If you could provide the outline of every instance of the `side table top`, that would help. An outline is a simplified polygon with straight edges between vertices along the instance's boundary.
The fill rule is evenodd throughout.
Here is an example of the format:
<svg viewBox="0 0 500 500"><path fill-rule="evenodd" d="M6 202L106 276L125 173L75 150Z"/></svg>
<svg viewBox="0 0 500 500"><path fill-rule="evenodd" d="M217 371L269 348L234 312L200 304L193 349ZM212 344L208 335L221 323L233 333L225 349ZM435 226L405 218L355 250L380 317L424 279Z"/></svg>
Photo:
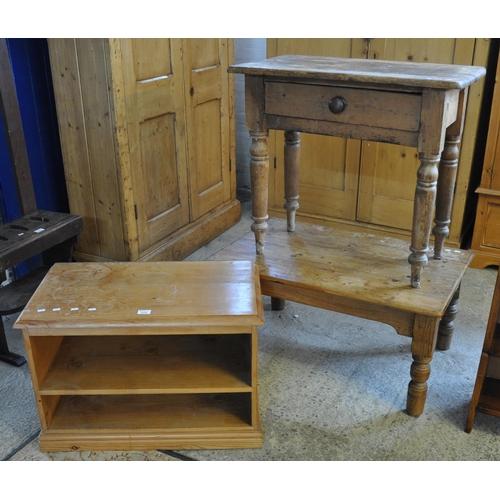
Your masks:
<svg viewBox="0 0 500 500"><path fill-rule="evenodd" d="M134 326L229 326L264 325L260 285L257 267L251 262L187 262L114 262L100 263L88 262L55 264L51 269L15 323L14 327L67 328Z"/></svg>
<svg viewBox="0 0 500 500"><path fill-rule="evenodd" d="M338 81L354 83L398 85L409 87L419 87L437 89L464 89L483 77L486 73L486 68L476 66L377 60L297 55L284 55L255 62L244 63L230 66L227 72L262 76L304 78Z"/></svg>

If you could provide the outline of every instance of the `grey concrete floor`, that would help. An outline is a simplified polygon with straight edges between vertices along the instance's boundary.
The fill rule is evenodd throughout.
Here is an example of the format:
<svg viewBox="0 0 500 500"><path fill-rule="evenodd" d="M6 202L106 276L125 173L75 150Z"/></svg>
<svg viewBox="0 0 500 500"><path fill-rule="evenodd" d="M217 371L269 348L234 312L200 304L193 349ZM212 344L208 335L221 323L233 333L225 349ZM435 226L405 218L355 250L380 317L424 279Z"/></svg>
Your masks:
<svg viewBox="0 0 500 500"><path fill-rule="evenodd" d="M271 311L269 298L264 298L266 325L259 330L259 393L264 445L259 450L185 450L138 452L100 452L40 453L36 439L40 429L28 367L16 368L0 363L0 458L10 461L203 461L263 462L276 461L496 461L500 459L500 419L479 414L471 435L463 431L475 380L497 269L489 268L483 270L469 269L465 275L452 346L447 352L437 351L431 364L428 395L424 414L415 419L404 412L411 359L409 338L398 336L390 326L289 302L283 311ZM242 221L190 256L186 260L203 260L249 231L249 203L244 203ZM21 332L10 328L16 317L6 317L6 323L10 348L14 351L23 352Z"/></svg>

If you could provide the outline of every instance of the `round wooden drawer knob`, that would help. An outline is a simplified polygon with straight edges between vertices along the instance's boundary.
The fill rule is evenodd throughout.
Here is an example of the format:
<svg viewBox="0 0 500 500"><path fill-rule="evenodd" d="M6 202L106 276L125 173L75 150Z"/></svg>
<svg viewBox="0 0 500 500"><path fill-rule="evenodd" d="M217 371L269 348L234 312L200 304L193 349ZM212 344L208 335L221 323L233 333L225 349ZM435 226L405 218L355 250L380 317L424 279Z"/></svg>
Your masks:
<svg viewBox="0 0 500 500"><path fill-rule="evenodd" d="M330 100L328 106L331 112L335 114L338 114L344 111L347 106L347 102L346 101L343 97L337 96Z"/></svg>

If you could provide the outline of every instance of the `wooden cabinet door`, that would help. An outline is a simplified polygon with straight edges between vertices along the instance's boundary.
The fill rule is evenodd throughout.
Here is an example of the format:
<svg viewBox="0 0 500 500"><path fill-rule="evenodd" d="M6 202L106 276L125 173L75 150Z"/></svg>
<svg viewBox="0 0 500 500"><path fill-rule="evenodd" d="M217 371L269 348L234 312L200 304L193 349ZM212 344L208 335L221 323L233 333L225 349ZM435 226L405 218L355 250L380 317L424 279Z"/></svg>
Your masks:
<svg viewBox="0 0 500 500"><path fill-rule="evenodd" d="M360 141L302 133L301 138L301 160L299 194L299 213L352 220L356 219L356 209L360 155ZM363 50L366 45L362 39L268 39L268 56L273 57L277 55L293 54L364 58ZM284 201L284 134L277 131L270 134L270 156L277 159L270 175L270 208L282 209Z"/></svg>
<svg viewBox="0 0 500 500"><path fill-rule="evenodd" d="M228 43L226 39L191 39L183 39L184 64L186 80L185 90L187 120L189 188L191 204L191 220L195 220L230 199L229 165L230 157L229 96L229 76L227 72L228 60Z"/></svg>
<svg viewBox="0 0 500 500"><path fill-rule="evenodd" d="M189 222L189 204L186 167L187 163L187 151L184 98L184 73L182 59L182 43L180 39L119 39L112 44L112 50L120 49L121 57L115 64L121 64L121 68L115 67L114 72L121 70L123 77L123 96L115 94L115 99L123 101L123 108L121 125L127 129L121 136L127 136L131 188L130 192L124 191L125 205L133 195L139 247L139 254L152 249L156 243Z"/></svg>
<svg viewBox="0 0 500 500"><path fill-rule="evenodd" d="M411 230L416 174L419 164L417 148L363 141L362 150L357 218L359 221L406 230ZM390 60L469 65L474 63L475 39L464 39L444 38L442 39L370 39L368 49L368 58ZM455 201L461 196L466 197L467 176L460 185L461 192L456 192ZM458 166L468 173L471 165L464 165L471 160L464 155ZM463 214L454 213L451 221L457 218L459 228L455 232L458 238ZM465 136L468 131L466 122Z"/></svg>

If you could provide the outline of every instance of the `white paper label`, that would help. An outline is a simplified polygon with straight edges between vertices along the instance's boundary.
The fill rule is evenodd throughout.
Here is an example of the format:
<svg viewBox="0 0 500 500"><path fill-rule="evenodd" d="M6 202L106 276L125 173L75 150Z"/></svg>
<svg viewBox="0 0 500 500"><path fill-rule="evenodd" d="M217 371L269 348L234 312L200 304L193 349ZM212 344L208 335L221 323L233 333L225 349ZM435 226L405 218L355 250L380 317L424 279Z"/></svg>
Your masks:
<svg viewBox="0 0 500 500"><path fill-rule="evenodd" d="M139 315L147 315L151 314L151 310L138 310L137 313Z"/></svg>

